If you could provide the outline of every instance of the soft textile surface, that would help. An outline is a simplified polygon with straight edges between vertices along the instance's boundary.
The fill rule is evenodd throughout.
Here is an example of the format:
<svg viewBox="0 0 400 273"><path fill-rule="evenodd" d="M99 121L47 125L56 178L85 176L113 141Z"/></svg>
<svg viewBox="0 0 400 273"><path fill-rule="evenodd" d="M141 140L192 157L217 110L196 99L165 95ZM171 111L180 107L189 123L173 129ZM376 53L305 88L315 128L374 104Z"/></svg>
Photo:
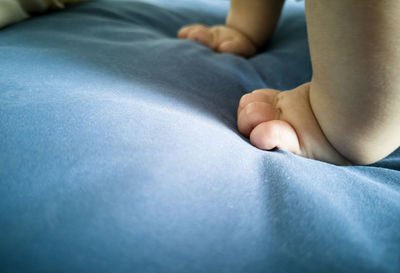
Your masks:
<svg viewBox="0 0 400 273"><path fill-rule="evenodd" d="M50 9L61 9L65 7L64 3L69 3L83 1L88 1L86 0L0 0L0 29L6 26L26 19L33 13L43 12Z"/></svg>
<svg viewBox="0 0 400 273"><path fill-rule="evenodd" d="M248 60L228 54L218 54L195 42L174 39L181 25L198 22L209 24L223 23L229 5L228 1L198 0L153 0L144 2L114 0L80 4L64 11L43 16L11 26L0 33L0 272L230 272L399 272L400 265L400 151L372 166L341 167L299 157L283 151L266 152L256 149L238 134L236 127L236 109L240 96L254 89L266 87L289 89L310 79L311 75L302 2L288 2L274 39L264 52Z"/></svg>

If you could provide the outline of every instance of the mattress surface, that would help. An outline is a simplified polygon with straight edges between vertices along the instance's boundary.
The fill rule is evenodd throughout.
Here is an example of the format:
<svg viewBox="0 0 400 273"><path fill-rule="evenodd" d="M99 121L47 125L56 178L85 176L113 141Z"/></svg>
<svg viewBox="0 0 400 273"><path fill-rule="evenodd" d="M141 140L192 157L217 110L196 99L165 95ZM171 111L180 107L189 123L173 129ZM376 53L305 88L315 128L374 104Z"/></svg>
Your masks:
<svg viewBox="0 0 400 273"><path fill-rule="evenodd" d="M306 34L303 2L287 1L275 35L263 52L249 59L227 54L218 54L197 42L176 39L176 32L181 26L193 23L222 24L229 8L229 1L194 0L100 1L75 5L64 11L48 14L5 28L0 34L0 272L244 272L400 272L400 150L374 165L341 167L300 157L280 150L262 151L254 147L238 133L236 126L236 108L241 95L256 89L269 87L287 91L311 79L311 71Z"/></svg>

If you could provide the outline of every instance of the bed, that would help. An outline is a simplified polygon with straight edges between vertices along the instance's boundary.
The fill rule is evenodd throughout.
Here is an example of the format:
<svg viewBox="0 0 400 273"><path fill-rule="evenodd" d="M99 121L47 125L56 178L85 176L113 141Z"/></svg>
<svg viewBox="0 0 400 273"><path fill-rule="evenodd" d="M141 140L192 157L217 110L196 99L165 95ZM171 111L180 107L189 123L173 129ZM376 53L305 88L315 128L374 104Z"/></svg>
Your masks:
<svg viewBox="0 0 400 273"><path fill-rule="evenodd" d="M193 23L222 24L229 8L229 1L195 0L101 0L75 5L63 11L42 15L0 30L0 272L139 272L245 272L400 272L400 150L373 165L342 167L300 157L281 150L263 151L254 147L238 133L236 126L236 108L241 95L259 88L290 89L311 79L311 72L304 16L304 3L288 0L273 39L263 51L249 59L227 54L218 54L197 42L176 39L176 32L181 26Z"/></svg>

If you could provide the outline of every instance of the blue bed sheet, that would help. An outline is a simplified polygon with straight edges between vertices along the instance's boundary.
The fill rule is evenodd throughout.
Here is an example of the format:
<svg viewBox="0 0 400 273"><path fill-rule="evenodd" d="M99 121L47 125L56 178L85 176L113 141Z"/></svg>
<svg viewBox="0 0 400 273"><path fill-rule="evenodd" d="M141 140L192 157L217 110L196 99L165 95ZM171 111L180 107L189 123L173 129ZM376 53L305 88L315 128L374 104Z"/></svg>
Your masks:
<svg viewBox="0 0 400 273"><path fill-rule="evenodd" d="M229 1L193 0L104 1L76 5L64 11L45 15L8 27L0 32L0 272L141 272L246 272L400 272L400 151L373 165L341 167L296 156L281 150L269 152L256 149L236 129L236 110L239 98L248 91L266 87L289 89L309 80L311 71L306 34L303 2L287 1L277 30L270 44L257 56L247 59L228 54L217 54L199 43L174 38L178 29L189 23L222 24L228 10Z"/></svg>

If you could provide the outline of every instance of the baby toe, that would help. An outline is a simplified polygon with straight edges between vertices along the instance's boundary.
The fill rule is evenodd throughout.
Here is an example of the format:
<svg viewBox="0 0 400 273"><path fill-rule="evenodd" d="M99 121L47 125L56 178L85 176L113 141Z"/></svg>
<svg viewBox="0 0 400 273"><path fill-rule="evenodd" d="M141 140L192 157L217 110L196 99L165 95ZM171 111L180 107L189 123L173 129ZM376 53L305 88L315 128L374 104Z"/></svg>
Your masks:
<svg viewBox="0 0 400 273"><path fill-rule="evenodd" d="M274 105L274 100L276 96L281 92L273 89L259 89L244 95L241 97L238 108L238 113L247 105L254 102L262 102Z"/></svg>
<svg viewBox="0 0 400 273"><path fill-rule="evenodd" d="M251 102L242 109L238 115L238 129L241 134L248 137L253 129L258 125L263 122L265 122L274 119L276 115L276 111L271 104L262 102Z"/></svg>
<svg viewBox="0 0 400 273"><path fill-rule="evenodd" d="M200 25L198 25L191 30L187 37L189 39L197 41L202 43L210 47L214 46L213 45L213 36L211 32L207 27Z"/></svg>
<svg viewBox="0 0 400 273"><path fill-rule="evenodd" d="M294 129L288 122L280 120L274 120L261 123L252 130L250 137L250 142L255 146L260 149L267 150L271 150L275 148L279 148L293 153L301 156L301 152L298 137Z"/></svg>

